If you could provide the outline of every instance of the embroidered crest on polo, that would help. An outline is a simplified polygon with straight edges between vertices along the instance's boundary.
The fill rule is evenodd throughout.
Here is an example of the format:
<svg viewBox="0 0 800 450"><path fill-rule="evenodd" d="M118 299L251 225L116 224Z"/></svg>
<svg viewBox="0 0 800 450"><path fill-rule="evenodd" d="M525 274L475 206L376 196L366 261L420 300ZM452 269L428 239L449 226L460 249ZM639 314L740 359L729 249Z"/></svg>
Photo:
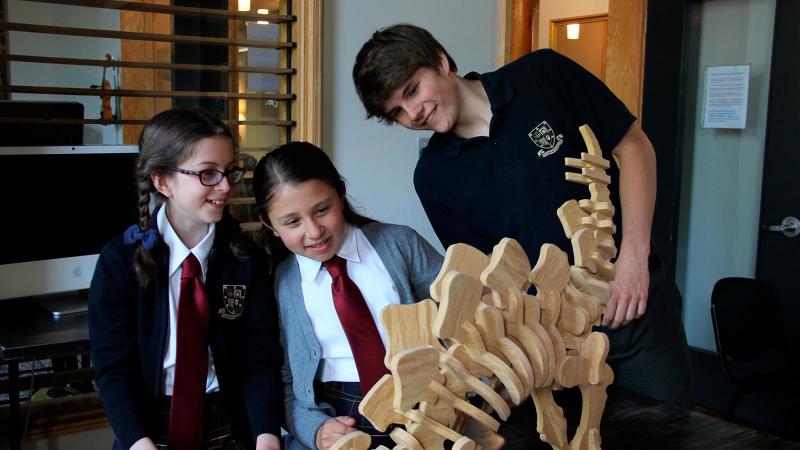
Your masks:
<svg viewBox="0 0 800 450"><path fill-rule="evenodd" d="M236 319L242 315L246 296L246 285L223 285L223 303L224 307L217 310L220 317L230 320Z"/></svg>
<svg viewBox="0 0 800 450"><path fill-rule="evenodd" d="M544 158L558 151L563 142L563 134L556 134L548 122L543 121L531 130L528 135L535 145L541 149L537 152L537 156Z"/></svg>

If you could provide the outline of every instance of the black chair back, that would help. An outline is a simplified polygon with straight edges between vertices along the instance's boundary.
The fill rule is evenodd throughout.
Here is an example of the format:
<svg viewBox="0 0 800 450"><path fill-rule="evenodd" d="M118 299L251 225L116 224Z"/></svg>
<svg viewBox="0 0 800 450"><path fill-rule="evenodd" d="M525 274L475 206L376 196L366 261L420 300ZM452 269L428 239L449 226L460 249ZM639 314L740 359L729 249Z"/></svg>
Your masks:
<svg viewBox="0 0 800 450"><path fill-rule="evenodd" d="M777 293L774 286L766 282L748 278L731 277L719 280L713 288L711 302L711 313L718 352L725 366L727 358L742 363L752 362L782 343L782 325L777 309Z"/></svg>

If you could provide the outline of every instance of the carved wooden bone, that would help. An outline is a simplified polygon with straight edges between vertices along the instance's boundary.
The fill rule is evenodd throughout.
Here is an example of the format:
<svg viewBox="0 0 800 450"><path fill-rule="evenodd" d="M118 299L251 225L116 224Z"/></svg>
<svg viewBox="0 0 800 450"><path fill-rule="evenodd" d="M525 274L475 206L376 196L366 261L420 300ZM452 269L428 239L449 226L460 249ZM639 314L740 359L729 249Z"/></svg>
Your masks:
<svg viewBox="0 0 800 450"><path fill-rule="evenodd" d="M500 423L465 399L469 392L480 397L504 421L512 411L507 402L491 388L502 384L515 404L530 394L537 409L537 428L543 441L560 450L600 450L599 426L606 398L606 388L613 380L613 374L606 361L609 341L605 335L591 331L591 326L598 324L610 294L609 282L615 277L612 260L616 256L614 214L608 191L610 162L604 159L596 138L586 125L580 129L588 150L578 158L565 158L565 164L581 173L565 173L566 180L587 185L591 198L567 201L556 211L567 237L572 241L573 263L570 267L566 253L549 243L542 246L536 265L531 269L528 257L514 239L502 239L489 256L462 243L448 248L442 269L431 286L431 296L439 305L429 300L413 305L392 305L380 315L389 339L386 361L393 374L384 376L362 401L360 411L380 431L392 424L406 425L406 430L397 427L391 434L397 449L441 449L448 439L454 449L497 448L503 441L493 433ZM571 444L567 441L565 420L561 408L553 401L553 389L580 387L583 400L581 422ZM489 438L474 439L457 430L456 411L466 416ZM369 443L363 434L351 433L335 443L336 448L367 449ZM533 297L525 292L533 282L538 293Z"/></svg>

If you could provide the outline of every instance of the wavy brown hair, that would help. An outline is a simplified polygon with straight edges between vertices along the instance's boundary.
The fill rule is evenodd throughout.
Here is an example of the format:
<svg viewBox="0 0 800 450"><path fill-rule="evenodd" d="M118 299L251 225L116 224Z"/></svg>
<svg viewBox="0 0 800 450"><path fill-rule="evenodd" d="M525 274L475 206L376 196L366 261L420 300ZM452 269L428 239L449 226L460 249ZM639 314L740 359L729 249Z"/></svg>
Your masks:
<svg viewBox="0 0 800 450"><path fill-rule="evenodd" d="M395 121L385 113L383 105L393 92L411 78L418 69L424 67L439 72L441 68L440 54L447 58L451 72L457 72L456 63L440 43L425 29L409 24L396 24L375 32L372 36L362 47L356 57L352 74L356 90L367 112L367 118L378 117L380 121L391 124Z"/></svg>

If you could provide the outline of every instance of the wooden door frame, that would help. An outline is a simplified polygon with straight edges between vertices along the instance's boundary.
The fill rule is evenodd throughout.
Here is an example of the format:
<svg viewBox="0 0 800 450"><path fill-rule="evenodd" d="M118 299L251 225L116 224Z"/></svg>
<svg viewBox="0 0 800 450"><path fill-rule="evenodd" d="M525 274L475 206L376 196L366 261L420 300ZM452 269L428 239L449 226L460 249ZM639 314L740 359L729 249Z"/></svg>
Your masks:
<svg viewBox="0 0 800 450"><path fill-rule="evenodd" d="M294 0L293 6L298 17L295 37L298 46L292 51L294 67L302 68L293 76L294 90L297 98L292 103L292 118L296 123L290 138L295 141L306 141L318 146L322 146L322 81L323 71L322 66L323 44L322 40L323 30L323 2L316 0Z"/></svg>
<svg viewBox="0 0 800 450"><path fill-rule="evenodd" d="M665 266L674 274L677 255L677 241L680 207L681 172L683 153L686 69L685 33L688 1L650 1L647 8L647 16L655 19L646 22L645 45L647 49L644 61L644 68L641 125L655 147L658 161L657 170L658 186L652 232L653 240Z"/></svg>
<svg viewBox="0 0 800 450"><path fill-rule="evenodd" d="M683 126L683 54L686 1L666 2L639 0L609 0L609 23L606 53L606 83L636 116L656 149L658 161L658 187L652 234L655 246L661 255L664 266L674 273L677 249ZM511 51L513 42L529 39L528 51L536 47L534 27L538 22L539 0L500 0L499 11L498 67L515 59ZM526 11L530 13L529 30L522 29L526 21L512 20L514 15ZM647 17L658 18L648 22Z"/></svg>
<svg viewBox="0 0 800 450"><path fill-rule="evenodd" d="M608 26L605 61L605 83L626 105L637 117L641 117L645 38L645 28L647 0L609 0L608 15ZM540 0L500 0L499 11L498 67L506 64L538 47L537 43Z"/></svg>

